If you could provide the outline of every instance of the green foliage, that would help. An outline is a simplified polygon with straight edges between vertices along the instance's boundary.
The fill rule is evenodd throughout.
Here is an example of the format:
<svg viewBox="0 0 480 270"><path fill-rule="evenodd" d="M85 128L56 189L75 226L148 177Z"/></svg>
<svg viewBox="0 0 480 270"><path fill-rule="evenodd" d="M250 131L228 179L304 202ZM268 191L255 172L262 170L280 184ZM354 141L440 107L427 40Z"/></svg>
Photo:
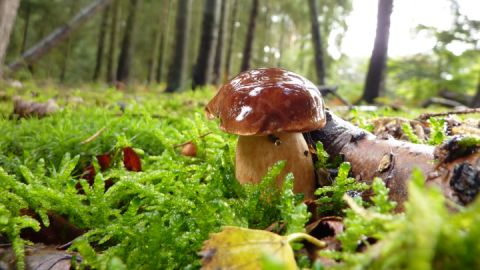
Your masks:
<svg viewBox="0 0 480 270"><path fill-rule="evenodd" d="M432 117L427 121L429 121L431 133L428 142L431 145L438 145L442 143L445 139L446 138L445 129L445 119L441 118L437 119L437 118Z"/></svg>
<svg viewBox="0 0 480 270"><path fill-rule="evenodd" d="M100 100L86 98L87 106L68 108L45 119L0 120L0 125L5 135L0 138L0 232L13 242L20 268L23 262L23 247L26 242L19 237L20 229L28 227L38 229L40 223L49 226L48 211L65 216L73 224L88 231L75 241L72 248L80 253L84 260L84 264L96 269L165 269L196 268L200 265L196 254L210 233L220 230L221 226L230 225L263 229L276 222L285 222L287 232L301 232L309 216L301 198L292 193L293 179L288 175L283 189L278 189L273 185L286 162L280 162L271 168L260 184L241 186L235 178L233 162L235 137L219 131L215 121L205 121L202 107L197 104L203 101L210 92L187 93L173 97L146 95L141 104L134 102L128 104L125 114L119 115L112 105L126 97L118 96L104 103L108 109L93 108L87 105ZM141 157L143 172L128 172L123 166L121 149L127 146L134 147ZM191 139L197 147L197 157L183 157L174 146ZM107 152L112 155L112 166L102 172L94 156ZM80 177L88 164L93 164L97 172L92 185ZM39 215L39 221L20 215L20 209L29 209ZM89 143L81 143L103 127L107 127L100 135ZM105 183L108 179L114 183L107 191ZM77 185L81 185L84 195L78 192ZM201 136L212 130L212 134ZM184 102L194 103L191 107Z"/></svg>
<svg viewBox="0 0 480 270"><path fill-rule="evenodd" d="M317 168L325 168L329 165L328 164L329 155L324 148L323 144L320 141L316 143L317 158L318 158L316 165Z"/></svg>
<svg viewBox="0 0 480 270"><path fill-rule="evenodd" d="M434 187L427 187L421 172L417 170L413 174L412 179L409 183L409 199L405 206L406 210L404 214L391 214L394 205L385 200L387 190L379 180L374 181L373 187L375 194L372 207L364 208L356 204L353 200L348 200L351 209L347 210L347 216L345 220L345 231L340 237L344 251L340 252L323 251L323 254L343 261L341 268L346 269L477 269L480 265L480 260L476 255L480 248L476 240L480 235L480 230L477 225L480 220L478 213L480 206L480 201L476 200L473 204L455 213L450 213L447 209L444 198L440 190ZM354 252L361 240L367 247L366 251L359 253ZM372 245L365 241L369 236L380 240Z"/></svg>
<svg viewBox="0 0 480 270"><path fill-rule="evenodd" d="M359 244L370 245L367 241L367 237L372 237L376 239L382 239L383 236L393 218L390 214L396 204L388 199L388 189L380 178L375 178L372 184L372 189L374 194L372 198L373 205L368 208L371 213L365 211L353 200L350 201L350 208L346 210L346 217L344 221L345 227L347 228L343 234L338 237L342 244L343 250L347 252L354 252Z"/></svg>
<svg viewBox="0 0 480 270"><path fill-rule="evenodd" d="M343 209L347 206L343 198L343 197L347 192L351 194L358 194L368 188L367 184L358 182L353 178L348 176L351 165L347 162L343 162L340 166L338 170L338 174L331 186L326 186L318 188L314 194L320 197L315 201L319 206L317 211L321 214L326 214L341 215Z"/></svg>
<svg viewBox="0 0 480 270"><path fill-rule="evenodd" d="M410 124L408 123L402 123L402 130L404 133L412 143L422 143L422 140L414 133L412 128Z"/></svg>

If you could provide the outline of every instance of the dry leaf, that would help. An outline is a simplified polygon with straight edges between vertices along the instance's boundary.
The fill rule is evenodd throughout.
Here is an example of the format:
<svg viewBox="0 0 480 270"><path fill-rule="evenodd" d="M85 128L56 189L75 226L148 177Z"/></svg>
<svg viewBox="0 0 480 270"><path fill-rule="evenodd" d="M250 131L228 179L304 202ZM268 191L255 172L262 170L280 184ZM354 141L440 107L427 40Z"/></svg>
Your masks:
<svg viewBox="0 0 480 270"><path fill-rule="evenodd" d="M141 162L139 157L135 151L130 147L126 147L124 148L123 149L124 158L123 162L126 169L130 171L141 171Z"/></svg>
<svg viewBox="0 0 480 270"><path fill-rule="evenodd" d="M98 162L102 171L103 171L109 168L110 167L111 159L110 153L104 153L106 154L98 155L96 157Z"/></svg>
<svg viewBox="0 0 480 270"><path fill-rule="evenodd" d="M247 229L236 227L224 227L223 231L211 235L210 239L206 241L200 254L202 257L202 269L262 269L263 263L266 259L275 261L282 265L284 269L297 269L297 267L292 248L289 243L297 239L304 239L314 242L318 245L324 245L323 243L306 234L298 233L287 236L281 236L267 231Z"/></svg>

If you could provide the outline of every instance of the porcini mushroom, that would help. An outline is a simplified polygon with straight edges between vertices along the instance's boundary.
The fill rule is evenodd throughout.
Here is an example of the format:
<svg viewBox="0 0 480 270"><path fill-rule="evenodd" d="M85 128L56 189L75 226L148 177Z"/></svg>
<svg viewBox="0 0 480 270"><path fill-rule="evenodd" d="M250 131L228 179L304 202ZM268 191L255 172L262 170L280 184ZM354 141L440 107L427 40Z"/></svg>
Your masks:
<svg viewBox="0 0 480 270"><path fill-rule="evenodd" d="M303 193L306 198L313 198L314 191L316 186L314 168L310 152L302 133L322 128L325 124L323 100L319 91L313 83L299 75L280 68L261 68L247 71L240 74L221 87L216 95L209 103L206 108L207 116L211 119L218 117L220 121L220 128L226 132L239 135L236 152L236 177L240 183L259 183L270 167L280 160L286 160L286 166L277 179L277 185L281 186L285 175L290 172L294 174L294 192Z"/></svg>

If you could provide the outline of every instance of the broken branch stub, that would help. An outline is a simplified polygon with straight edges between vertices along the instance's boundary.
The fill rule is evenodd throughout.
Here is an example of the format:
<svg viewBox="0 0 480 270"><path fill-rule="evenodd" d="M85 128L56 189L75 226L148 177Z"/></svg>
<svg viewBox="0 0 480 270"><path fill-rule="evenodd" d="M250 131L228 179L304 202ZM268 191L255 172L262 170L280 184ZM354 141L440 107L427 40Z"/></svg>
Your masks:
<svg viewBox="0 0 480 270"><path fill-rule="evenodd" d="M467 156L463 155L446 163L435 163L435 147L427 145L417 144L391 139L380 139L372 134L345 121L331 113L327 112L327 123L323 129L310 132L311 138L315 141L321 141L326 151L332 156L341 155L347 161L351 163L351 172L358 181L370 183L376 177L382 178L390 191L390 198L398 203L397 211L403 211L403 204L407 198L407 182L415 168L419 168L426 177L426 184L440 187L446 198L462 204L467 203L472 200L459 199L466 197L459 193L461 188L454 189L450 181L454 175L459 175L458 166L466 162L473 166L478 163L478 151ZM469 195L470 199L475 196Z"/></svg>

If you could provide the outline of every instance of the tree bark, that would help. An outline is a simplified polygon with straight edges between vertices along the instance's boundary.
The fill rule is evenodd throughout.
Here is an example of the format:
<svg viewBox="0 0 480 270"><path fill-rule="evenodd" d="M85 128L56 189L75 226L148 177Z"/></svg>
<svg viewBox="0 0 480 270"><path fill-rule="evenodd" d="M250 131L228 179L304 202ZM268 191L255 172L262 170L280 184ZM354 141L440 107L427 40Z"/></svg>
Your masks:
<svg viewBox="0 0 480 270"><path fill-rule="evenodd" d="M394 139L381 139L366 131L359 128L327 111L326 112L327 123L322 129L313 131L307 134L307 138L315 143L320 140L328 154L332 157L340 156L351 164L351 173L357 181L370 183L376 177L382 178L389 190L389 197L398 203L396 211L404 211L403 204L407 199L408 183L415 168L419 169L426 177L425 184L439 187L447 199L462 204L467 204L473 200L479 188L463 189L470 184L478 186L474 174L463 177L462 172L455 172L460 166L464 168L471 166L477 167L479 163L479 155L478 151L471 152L455 153L455 139L447 143L436 147L428 145L416 144ZM329 184L328 179L320 180L324 184Z"/></svg>
<svg viewBox="0 0 480 270"><path fill-rule="evenodd" d="M224 44L226 40L228 15L229 7L230 0L222 0L221 3L221 12L219 25L218 30L218 39L216 48L215 53L215 57L213 69L213 74L212 83L218 86L221 76L222 78L222 67L225 59L224 48Z"/></svg>
<svg viewBox="0 0 480 270"><path fill-rule="evenodd" d="M104 10L99 32L97 48L96 61L96 63L93 76L93 81L97 81L100 77L101 72L103 64L104 54L106 35L108 24L108 20L110 16L111 7L108 7Z"/></svg>
<svg viewBox="0 0 480 270"><path fill-rule="evenodd" d="M7 66L11 72L17 71L26 64L31 64L49 52L49 51L57 46L74 31L74 30L87 21L94 15L105 7L110 4L112 0L97 0L84 8L78 13L66 24L56 29L38 43L29 49L18 59Z"/></svg>
<svg viewBox="0 0 480 270"><path fill-rule="evenodd" d="M318 18L318 11L317 0L309 0L310 17L311 23L311 29L312 39L314 50L315 55L314 56L314 60L316 69L316 73L319 85L325 85L325 70L322 40L320 29L320 24Z"/></svg>
<svg viewBox="0 0 480 270"><path fill-rule="evenodd" d="M22 42L21 49L21 54L23 54L27 48L29 32L30 28L30 22L32 10L31 7L30 0L26 0L24 3L25 13L25 22L23 32ZM34 72L33 65L28 65L28 68L31 74L35 73Z"/></svg>
<svg viewBox="0 0 480 270"><path fill-rule="evenodd" d="M379 97L381 92L383 92L387 57L389 35L390 19L393 7L393 0L379 0L378 4L377 25L375 41L371 57L364 90L362 99L370 104L374 103L375 98Z"/></svg>
<svg viewBox="0 0 480 270"><path fill-rule="evenodd" d="M70 35L68 38L67 36L65 43L63 47L63 54L61 68L59 80L62 84L65 80L67 71L67 67L70 54L71 45L71 41L72 37ZM70 17L72 17L75 13L77 9L77 2L74 1L71 5L70 7L70 11L68 15Z"/></svg>
<svg viewBox="0 0 480 270"><path fill-rule="evenodd" d="M257 66L271 66L270 61L270 56L269 58L270 51L265 51L265 47L268 47L269 49L273 48L271 45L272 37L270 36L271 32L267 30L265 31L260 31L258 37L257 48L257 58L255 64ZM261 19L259 25L260 29L271 29L271 21L272 7L267 3L269 2L264 2L261 9L261 14L259 15Z"/></svg>
<svg viewBox="0 0 480 270"><path fill-rule="evenodd" d="M25 22L23 32L22 42L21 49L21 53L23 53L26 49L28 37L29 30L30 24L31 7L30 0L26 0L24 4L25 20Z"/></svg>
<svg viewBox="0 0 480 270"><path fill-rule="evenodd" d="M240 70L243 71L248 70L250 67L250 62L253 44L255 33L256 21L257 13L258 15L259 0L252 0L252 5L250 13L249 23L247 32L247 36L246 36L242 62Z"/></svg>
<svg viewBox="0 0 480 270"><path fill-rule="evenodd" d="M471 106L472 108L476 108L480 107L480 73L479 75L478 80L476 88L476 94L472 102Z"/></svg>
<svg viewBox="0 0 480 270"><path fill-rule="evenodd" d="M164 59L165 59L164 54L165 56L165 46L169 32L170 28L169 25L171 10L172 1L168 0L168 2L165 7L164 10L163 17L164 21L163 23L164 27L162 30L161 34L159 50L158 55L158 62L157 66L155 79L157 83L160 83L162 79L163 75Z"/></svg>
<svg viewBox="0 0 480 270"><path fill-rule="evenodd" d="M225 58L226 58L225 65L225 70L223 79L223 83L226 83L230 75L231 63L232 54L234 41L235 41L235 26L237 14L238 4L239 0L234 0L232 9L231 14L232 15L229 27L229 36L226 55Z"/></svg>
<svg viewBox="0 0 480 270"><path fill-rule="evenodd" d="M113 83L115 80L115 72L114 74L115 66L115 60L117 40L117 24L119 9L119 5L117 0L114 0L112 7L112 13L110 25L110 33L109 46L107 58L107 78L106 78L108 83Z"/></svg>
<svg viewBox="0 0 480 270"><path fill-rule="evenodd" d="M125 28L125 31L120 52L117 70L117 81L124 82L128 82L130 75L130 71L132 63L133 46L135 41L136 15L139 3L140 0L130 0L129 11Z"/></svg>
<svg viewBox="0 0 480 270"><path fill-rule="evenodd" d="M0 60L0 80L3 76L3 68L5 57L6 52L10 39L10 35L13 28L14 23L19 5L20 0L0 0Z"/></svg>
<svg viewBox="0 0 480 270"><path fill-rule="evenodd" d="M218 22L220 10L220 4L218 0L206 0L204 6L202 28L201 41L195 66L193 75L192 90L199 86L203 86L207 84L211 81L215 54L215 50L218 37Z"/></svg>
<svg viewBox="0 0 480 270"><path fill-rule="evenodd" d="M177 9L176 28L175 44L173 48L174 56L169 68L167 87L165 92L175 92L185 87L185 81L187 77L187 65L188 61L187 57L189 46L189 39L191 15L192 0L179 0Z"/></svg>

